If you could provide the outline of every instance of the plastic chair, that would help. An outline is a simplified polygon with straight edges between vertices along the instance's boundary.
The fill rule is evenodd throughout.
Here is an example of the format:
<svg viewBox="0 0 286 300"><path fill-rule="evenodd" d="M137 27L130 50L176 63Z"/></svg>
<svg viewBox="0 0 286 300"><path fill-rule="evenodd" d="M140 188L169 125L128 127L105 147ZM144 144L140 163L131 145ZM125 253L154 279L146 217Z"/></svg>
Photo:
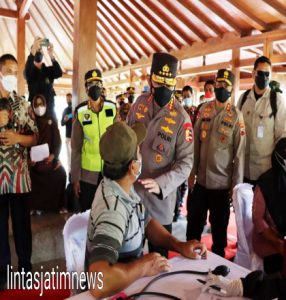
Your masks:
<svg viewBox="0 0 286 300"><path fill-rule="evenodd" d="M252 216L253 194L252 185L245 183L236 185L233 191L233 203L235 214L236 223L237 229L237 239L238 243L237 252L235 257L234 262L242 266L251 270L263 270L263 262L261 258L257 256L253 250L252 243L252 239L253 225Z"/></svg>
<svg viewBox="0 0 286 300"><path fill-rule="evenodd" d="M84 271L85 253L86 248L87 230L90 213L90 210L88 210L83 213L75 214L68 219L63 229L64 245L67 272L76 272L79 274ZM72 290L71 293L75 295L78 291L77 290ZM76 285L75 281L73 286L77 286Z"/></svg>

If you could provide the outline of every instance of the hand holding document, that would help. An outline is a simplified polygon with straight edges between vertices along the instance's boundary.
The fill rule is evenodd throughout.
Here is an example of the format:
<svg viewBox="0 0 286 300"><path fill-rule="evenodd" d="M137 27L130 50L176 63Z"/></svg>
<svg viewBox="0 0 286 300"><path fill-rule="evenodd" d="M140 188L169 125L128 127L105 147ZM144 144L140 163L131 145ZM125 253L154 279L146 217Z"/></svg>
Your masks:
<svg viewBox="0 0 286 300"><path fill-rule="evenodd" d="M30 151L31 161L36 162L42 161L48 157L49 157L49 148L47 143L44 144L31 147L31 153Z"/></svg>

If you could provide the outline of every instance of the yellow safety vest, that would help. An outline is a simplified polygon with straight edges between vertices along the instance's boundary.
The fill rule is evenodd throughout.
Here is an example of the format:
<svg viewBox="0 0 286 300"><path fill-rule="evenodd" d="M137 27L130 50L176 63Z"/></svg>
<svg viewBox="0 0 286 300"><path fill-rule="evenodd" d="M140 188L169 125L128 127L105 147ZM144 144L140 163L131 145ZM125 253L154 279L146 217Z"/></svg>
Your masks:
<svg viewBox="0 0 286 300"><path fill-rule="evenodd" d="M82 148L81 153L81 168L89 171L98 172L102 172L103 162L100 157L99 142L101 137L105 132L107 127L113 124L116 113L116 109L115 105L111 103L105 102L102 111L98 113L95 113L90 110L87 105L83 106L78 109L78 119L83 129L84 136Z"/></svg>

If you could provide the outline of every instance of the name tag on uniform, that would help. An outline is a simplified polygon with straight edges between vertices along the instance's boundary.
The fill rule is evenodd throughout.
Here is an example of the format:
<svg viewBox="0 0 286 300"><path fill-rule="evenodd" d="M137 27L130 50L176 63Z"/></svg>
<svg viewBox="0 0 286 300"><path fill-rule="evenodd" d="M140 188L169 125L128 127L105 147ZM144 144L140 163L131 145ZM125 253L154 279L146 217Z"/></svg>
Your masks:
<svg viewBox="0 0 286 300"><path fill-rule="evenodd" d="M263 138L264 136L264 126L263 125L259 125L257 128L257 138Z"/></svg>

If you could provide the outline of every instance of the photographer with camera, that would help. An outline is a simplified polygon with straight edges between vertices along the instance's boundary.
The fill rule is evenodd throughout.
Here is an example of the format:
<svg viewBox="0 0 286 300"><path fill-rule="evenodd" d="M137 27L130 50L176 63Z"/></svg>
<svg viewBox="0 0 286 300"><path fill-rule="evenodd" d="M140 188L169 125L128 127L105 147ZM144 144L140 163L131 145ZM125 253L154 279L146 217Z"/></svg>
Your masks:
<svg viewBox="0 0 286 300"><path fill-rule="evenodd" d="M55 92L53 86L54 80L62 76L62 72L61 68L59 64L56 60L54 56L54 51L53 46L48 39L44 38L44 39L37 37L32 45L30 55L29 55L25 66L24 75L27 81L29 93L29 102L31 102L34 97L39 94L44 96L46 100L47 104L48 114L56 118L54 107L54 100ZM43 61L43 47L47 47L47 51L50 57L52 65L47 67Z"/></svg>

